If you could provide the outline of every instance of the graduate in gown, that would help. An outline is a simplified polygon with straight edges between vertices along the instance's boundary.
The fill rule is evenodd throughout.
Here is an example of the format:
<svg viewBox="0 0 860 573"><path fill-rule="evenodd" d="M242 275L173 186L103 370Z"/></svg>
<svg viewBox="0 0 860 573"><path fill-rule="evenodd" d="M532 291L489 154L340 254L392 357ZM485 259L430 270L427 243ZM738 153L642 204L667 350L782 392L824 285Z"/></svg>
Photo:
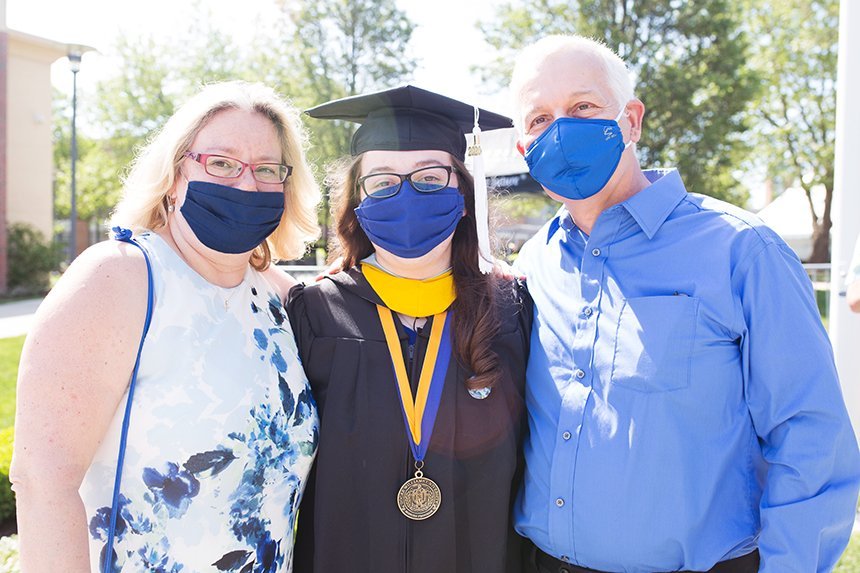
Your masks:
<svg viewBox="0 0 860 573"><path fill-rule="evenodd" d="M289 315L321 418L319 450L300 511L295 567L301 573L341 571L377 573L506 573L520 570L521 538L512 530L511 509L523 472L522 443L525 424L524 386L532 305L523 287L487 272L487 260L479 265L480 220L476 217L475 183L464 164L467 148L465 133L477 121L484 130L512 126L512 120L418 88L409 86L327 103L307 111L312 117L346 120L362 124L352 138L351 153L333 190L337 235L344 271L291 292ZM478 197L477 210L485 214L485 194Z"/></svg>

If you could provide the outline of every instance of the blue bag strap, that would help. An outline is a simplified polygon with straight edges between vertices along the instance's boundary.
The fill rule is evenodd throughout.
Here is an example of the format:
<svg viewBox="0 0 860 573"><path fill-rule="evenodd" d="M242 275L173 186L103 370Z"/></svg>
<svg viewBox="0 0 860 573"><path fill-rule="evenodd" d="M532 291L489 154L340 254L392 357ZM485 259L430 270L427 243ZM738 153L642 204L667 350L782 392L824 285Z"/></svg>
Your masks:
<svg viewBox="0 0 860 573"><path fill-rule="evenodd" d="M130 380L127 400L124 413L112 500L109 527L104 556L103 573L110 573L112 562L112 554L116 525L119 509L119 499L121 488L122 471L126 449L131 409L143 345L151 323L153 307L154 291L152 267L147 251L133 238L130 230L119 227L113 227L114 239L134 245L143 253L147 268L148 282L147 307L145 321L139 344L136 359Z"/></svg>

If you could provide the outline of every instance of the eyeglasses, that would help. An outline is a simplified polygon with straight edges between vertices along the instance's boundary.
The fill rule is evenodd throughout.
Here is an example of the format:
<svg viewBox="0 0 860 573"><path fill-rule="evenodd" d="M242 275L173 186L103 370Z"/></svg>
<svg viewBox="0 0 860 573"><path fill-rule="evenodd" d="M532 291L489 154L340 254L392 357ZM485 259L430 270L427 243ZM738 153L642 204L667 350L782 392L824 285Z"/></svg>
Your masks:
<svg viewBox="0 0 860 573"><path fill-rule="evenodd" d="M452 166L432 166L415 170L407 174L387 173L376 173L358 178L357 185L368 197L379 198L386 198L396 195L401 188L404 180L409 181L416 191L424 193L431 193L448 187L452 173L457 172L456 168Z"/></svg>
<svg viewBox="0 0 860 573"><path fill-rule="evenodd" d="M240 177L244 172L246 168L250 168L253 177L257 182L267 184L281 184L291 175L292 166L276 163L246 163L237 159L221 155L187 152L183 155L201 164L208 175L221 178L234 179Z"/></svg>

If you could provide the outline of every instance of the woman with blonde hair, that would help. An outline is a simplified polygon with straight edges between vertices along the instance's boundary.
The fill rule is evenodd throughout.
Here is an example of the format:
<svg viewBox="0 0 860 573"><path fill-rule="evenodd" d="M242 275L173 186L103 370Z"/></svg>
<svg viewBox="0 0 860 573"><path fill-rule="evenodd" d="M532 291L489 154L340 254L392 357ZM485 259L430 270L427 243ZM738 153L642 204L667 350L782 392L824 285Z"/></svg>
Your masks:
<svg viewBox="0 0 860 573"><path fill-rule="evenodd" d="M39 309L21 359L12 479L17 497L22 567L27 571L136 571L291 571L295 515L317 446L318 418L282 303L294 281L270 266L273 259L297 258L318 234L315 210L319 195L303 153L304 136L297 112L266 86L231 81L206 87L173 115L137 158L113 218L120 240L95 244L74 261Z"/></svg>

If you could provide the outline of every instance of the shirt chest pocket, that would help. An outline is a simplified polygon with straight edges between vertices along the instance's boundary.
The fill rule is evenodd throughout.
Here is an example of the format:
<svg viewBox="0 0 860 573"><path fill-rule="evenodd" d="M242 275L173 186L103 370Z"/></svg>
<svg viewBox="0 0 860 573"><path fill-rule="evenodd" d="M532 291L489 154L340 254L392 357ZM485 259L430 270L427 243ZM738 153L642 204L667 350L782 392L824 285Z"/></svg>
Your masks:
<svg viewBox="0 0 860 573"><path fill-rule="evenodd" d="M686 388L689 383L691 358L695 340L698 308L698 299L683 295L630 298L626 300L618 318L611 379L612 384L643 392L659 392Z"/></svg>

